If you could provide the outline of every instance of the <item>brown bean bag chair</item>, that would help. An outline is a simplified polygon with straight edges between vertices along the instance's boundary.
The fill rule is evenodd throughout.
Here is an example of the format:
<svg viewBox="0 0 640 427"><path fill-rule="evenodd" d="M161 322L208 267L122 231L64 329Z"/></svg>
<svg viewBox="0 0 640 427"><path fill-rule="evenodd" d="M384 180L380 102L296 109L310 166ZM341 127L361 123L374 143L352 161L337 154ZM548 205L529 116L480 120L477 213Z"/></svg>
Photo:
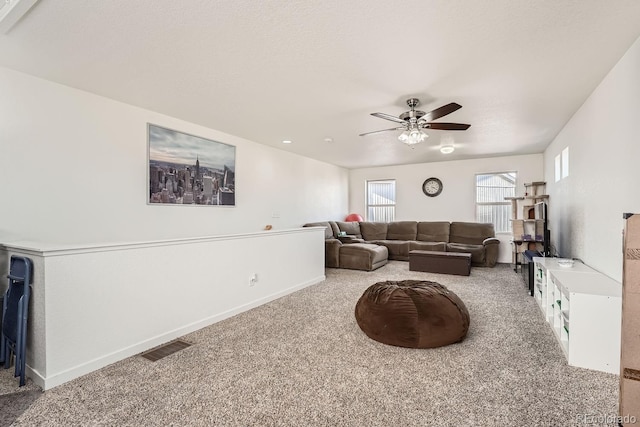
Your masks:
<svg viewBox="0 0 640 427"><path fill-rule="evenodd" d="M427 281L406 280L402 281L389 281L376 283L367 289L356 304L355 315L357 323L367 336L377 341L391 345L413 348L430 348L442 346L462 341L468 332L470 317L466 306L457 295L438 283Z"/></svg>

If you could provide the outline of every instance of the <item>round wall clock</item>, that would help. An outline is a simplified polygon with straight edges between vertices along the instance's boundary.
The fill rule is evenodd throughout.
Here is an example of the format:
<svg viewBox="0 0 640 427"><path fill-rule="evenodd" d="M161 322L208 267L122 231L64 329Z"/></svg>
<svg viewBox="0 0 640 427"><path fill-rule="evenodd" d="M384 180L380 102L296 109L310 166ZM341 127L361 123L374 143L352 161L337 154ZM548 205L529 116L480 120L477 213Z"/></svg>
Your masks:
<svg viewBox="0 0 640 427"><path fill-rule="evenodd" d="M440 179L433 177L426 179L422 185L422 189L425 195L432 197L438 196L443 190L443 185Z"/></svg>

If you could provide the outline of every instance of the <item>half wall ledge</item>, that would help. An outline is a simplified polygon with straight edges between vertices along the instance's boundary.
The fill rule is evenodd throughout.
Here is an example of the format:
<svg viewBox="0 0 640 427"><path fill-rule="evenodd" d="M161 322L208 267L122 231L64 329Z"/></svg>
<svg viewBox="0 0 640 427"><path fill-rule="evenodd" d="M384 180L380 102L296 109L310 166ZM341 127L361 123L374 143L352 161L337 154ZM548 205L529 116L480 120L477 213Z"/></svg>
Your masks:
<svg viewBox="0 0 640 427"><path fill-rule="evenodd" d="M248 233L150 241L96 244L54 244L39 242L14 242L0 244L0 275L6 277L10 257L15 254L30 257L35 265L27 347L27 377L46 390L199 329L324 280L324 230L320 228L297 228ZM7 288L3 280L0 284L0 292Z"/></svg>

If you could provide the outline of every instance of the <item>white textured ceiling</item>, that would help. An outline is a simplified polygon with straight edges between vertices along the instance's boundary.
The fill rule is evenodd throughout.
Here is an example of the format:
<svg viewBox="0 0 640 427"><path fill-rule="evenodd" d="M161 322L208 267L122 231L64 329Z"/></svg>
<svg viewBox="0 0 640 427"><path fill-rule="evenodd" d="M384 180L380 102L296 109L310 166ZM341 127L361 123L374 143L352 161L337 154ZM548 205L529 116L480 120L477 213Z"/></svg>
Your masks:
<svg viewBox="0 0 640 427"><path fill-rule="evenodd" d="M634 0L464 0L343 0L303 1L281 0L190 1L148 0L40 0L20 22L0 38L0 65L316 159L349 168L414 163L542 152L612 67L640 35L640 1ZM368 115L374 111L397 115L408 109L404 101L412 95L421 99L420 109L427 111L455 101L464 107L438 121L469 123L472 128L463 132L428 131L430 138L412 149L397 141L398 131L359 138L360 133L395 127L394 123ZM442 142L454 143L456 152L445 156L437 150ZM283 146L283 138L294 142Z"/></svg>

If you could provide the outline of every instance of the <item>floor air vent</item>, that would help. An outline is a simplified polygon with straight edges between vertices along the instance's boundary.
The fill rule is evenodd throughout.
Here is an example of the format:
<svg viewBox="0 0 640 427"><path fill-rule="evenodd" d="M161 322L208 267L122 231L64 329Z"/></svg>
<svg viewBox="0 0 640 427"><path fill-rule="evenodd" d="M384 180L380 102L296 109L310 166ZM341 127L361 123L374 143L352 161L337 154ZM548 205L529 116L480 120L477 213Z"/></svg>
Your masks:
<svg viewBox="0 0 640 427"><path fill-rule="evenodd" d="M143 352L141 356L145 358L154 362L192 345L191 344L181 340L176 340L155 348L144 353Z"/></svg>

